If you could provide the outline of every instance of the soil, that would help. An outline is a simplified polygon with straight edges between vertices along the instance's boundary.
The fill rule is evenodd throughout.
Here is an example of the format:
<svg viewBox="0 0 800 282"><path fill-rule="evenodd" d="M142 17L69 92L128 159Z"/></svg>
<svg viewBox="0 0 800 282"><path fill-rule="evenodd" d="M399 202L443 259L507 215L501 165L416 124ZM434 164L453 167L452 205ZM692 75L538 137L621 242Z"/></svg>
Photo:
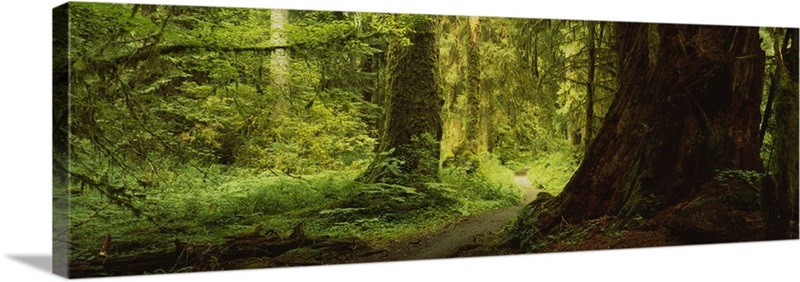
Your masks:
<svg viewBox="0 0 800 282"><path fill-rule="evenodd" d="M500 230L515 219L519 211L527 204L535 199L537 194L543 190L535 188L526 176L527 167L515 173L515 182L523 194L523 199L517 205L498 209L478 215L463 219L458 222L451 224L440 230L401 241L385 247L385 251L363 258L359 261L390 261L428 259L500 254L487 249L497 237Z"/></svg>

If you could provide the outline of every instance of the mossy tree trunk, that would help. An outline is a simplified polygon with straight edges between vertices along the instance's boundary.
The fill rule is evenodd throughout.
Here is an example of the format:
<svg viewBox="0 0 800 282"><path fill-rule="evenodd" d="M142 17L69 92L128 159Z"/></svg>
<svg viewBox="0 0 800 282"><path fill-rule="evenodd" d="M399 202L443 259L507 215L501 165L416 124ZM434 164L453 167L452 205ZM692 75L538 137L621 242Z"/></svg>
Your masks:
<svg viewBox="0 0 800 282"><path fill-rule="evenodd" d="M798 29L790 29L786 32L783 44L790 48L783 48L785 52L776 52L779 63L774 74L773 83L777 83L775 87L774 117L775 121L775 129L773 133L774 155L774 163L770 169L774 174L774 185L764 185L762 198L765 223L765 239L783 239L797 235L798 207L798 102Z"/></svg>
<svg viewBox="0 0 800 282"><path fill-rule="evenodd" d="M276 9L271 11L270 20L270 43L274 46L282 46L273 50L270 55L270 83L273 87L276 96L273 101L273 107L271 111L273 118L280 118L288 111L290 95L291 71L291 63L288 48L288 42L286 33L286 29L289 22L289 10Z"/></svg>
<svg viewBox="0 0 800 282"><path fill-rule="evenodd" d="M410 41L410 46L397 39L391 40L387 56L388 71L386 115L383 121L383 131L378 149L379 155L360 179L366 182L382 182L416 187L425 182L438 181L440 149L439 144L442 134L442 120L440 115L444 102L439 93L435 68L438 57L433 19L428 16L404 16L411 28L405 35Z"/></svg>
<svg viewBox="0 0 800 282"><path fill-rule="evenodd" d="M668 207L689 199L698 192L702 183L713 178L718 169L734 169L763 171L763 166L759 154L759 128L764 59L757 28L686 25L658 25L658 48L649 45L648 24L619 23L615 25L620 64L618 92L602 125L587 151L585 158L559 197L530 208L547 211L534 214L536 218L531 220L539 231L545 234L563 222L574 223L604 216L616 216L619 228L636 216L647 217ZM652 63L649 57L649 52L657 52Z"/></svg>
<svg viewBox="0 0 800 282"><path fill-rule="evenodd" d="M463 141L464 152L475 154L489 151L489 146L491 119L490 100L488 96L488 92L481 88L481 57L480 52L481 26L480 17L473 16L468 18L467 67L467 90L467 112L466 137Z"/></svg>
<svg viewBox="0 0 800 282"><path fill-rule="evenodd" d="M479 17L468 17L468 23L467 27L468 31L467 56L467 84L467 112L466 135L465 142L469 150L473 153L477 153L477 142L479 133L480 119L479 113L481 109L479 100L480 92L480 74L479 23ZM472 146L468 145L472 142Z"/></svg>

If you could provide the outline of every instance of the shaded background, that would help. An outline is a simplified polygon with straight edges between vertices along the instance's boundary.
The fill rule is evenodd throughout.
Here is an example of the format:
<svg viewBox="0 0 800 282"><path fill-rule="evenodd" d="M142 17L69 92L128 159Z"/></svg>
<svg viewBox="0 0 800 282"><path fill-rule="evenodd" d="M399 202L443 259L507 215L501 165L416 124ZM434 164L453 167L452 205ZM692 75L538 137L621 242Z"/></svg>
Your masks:
<svg viewBox="0 0 800 282"><path fill-rule="evenodd" d="M411 280L478 281L513 279L549 281L602 278L620 281L675 281L680 279L701 280L759 281L797 276L796 262L800 256L800 240L776 242L746 243L699 246L517 256L292 268L112 278L101 281L216 281L223 279L233 281L282 281L286 280L353 281L407 281ZM0 13L2 33L2 52L0 118L2 134L0 138L1 161L0 230L0 278L5 281L52 281L62 279L50 273L51 232L50 147L50 29L51 9L63 1L16 1L6 3ZM193 5L208 6L218 4L235 7L246 7L364 11L547 18L750 25L800 27L800 16L794 8L776 0L762 1L727 1L723 4L687 0L665 1L644 4L640 1L550 1L545 4L514 0L415 0L367 1L345 0L218 1L203 0L175 1L102 1L106 2Z"/></svg>

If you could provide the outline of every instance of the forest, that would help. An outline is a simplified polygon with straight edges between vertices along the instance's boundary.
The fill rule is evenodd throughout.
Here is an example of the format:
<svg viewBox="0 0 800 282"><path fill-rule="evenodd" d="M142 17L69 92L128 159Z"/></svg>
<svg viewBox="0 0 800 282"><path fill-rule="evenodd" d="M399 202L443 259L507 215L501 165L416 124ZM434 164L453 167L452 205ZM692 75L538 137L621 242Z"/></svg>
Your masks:
<svg viewBox="0 0 800 282"><path fill-rule="evenodd" d="M798 239L798 28L785 28L401 14L125 4L68 3L53 10L53 271L71 277L91 277L571 251L789 239Z"/></svg>

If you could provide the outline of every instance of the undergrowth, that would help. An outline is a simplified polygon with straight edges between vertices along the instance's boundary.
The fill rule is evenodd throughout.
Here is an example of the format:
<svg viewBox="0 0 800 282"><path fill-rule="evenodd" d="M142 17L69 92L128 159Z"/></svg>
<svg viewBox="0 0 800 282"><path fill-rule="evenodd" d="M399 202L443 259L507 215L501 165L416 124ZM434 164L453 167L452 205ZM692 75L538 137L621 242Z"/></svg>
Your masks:
<svg viewBox="0 0 800 282"><path fill-rule="evenodd" d="M540 154L535 160L531 162L530 168L526 175L533 185L553 195L559 194L565 186L578 167L580 158L578 145L564 149L548 152Z"/></svg>
<svg viewBox="0 0 800 282"><path fill-rule="evenodd" d="M442 173L442 182L450 186L459 193L459 206L455 209L463 216L467 216L495 208L517 204L521 198L521 192L513 181L514 177L514 172L510 169L503 166L494 156L486 154L477 157L479 165L473 173L470 166L464 166L444 167Z"/></svg>
<svg viewBox="0 0 800 282"><path fill-rule="evenodd" d="M409 187L379 183L369 184L355 181L360 171L328 171L311 175L289 176L271 172L254 173L250 170L226 168L217 168L208 176L195 175L189 170L168 184L153 189L134 203L144 211L137 217L129 211L113 204L99 192L91 189L81 190L73 188L74 194L70 197L71 259L93 259L97 254L107 233L113 238L109 255L124 255L145 251L170 249L174 239L199 245L224 243L226 237L257 232L274 234L287 238L297 225L302 225L307 236L355 237L374 242L385 242L440 227L456 219L500 207L519 203L521 193L513 181L513 171L502 166L496 158L487 155L480 157L480 165L475 172L463 167L446 167L441 170L440 183L424 183L421 187Z"/></svg>

